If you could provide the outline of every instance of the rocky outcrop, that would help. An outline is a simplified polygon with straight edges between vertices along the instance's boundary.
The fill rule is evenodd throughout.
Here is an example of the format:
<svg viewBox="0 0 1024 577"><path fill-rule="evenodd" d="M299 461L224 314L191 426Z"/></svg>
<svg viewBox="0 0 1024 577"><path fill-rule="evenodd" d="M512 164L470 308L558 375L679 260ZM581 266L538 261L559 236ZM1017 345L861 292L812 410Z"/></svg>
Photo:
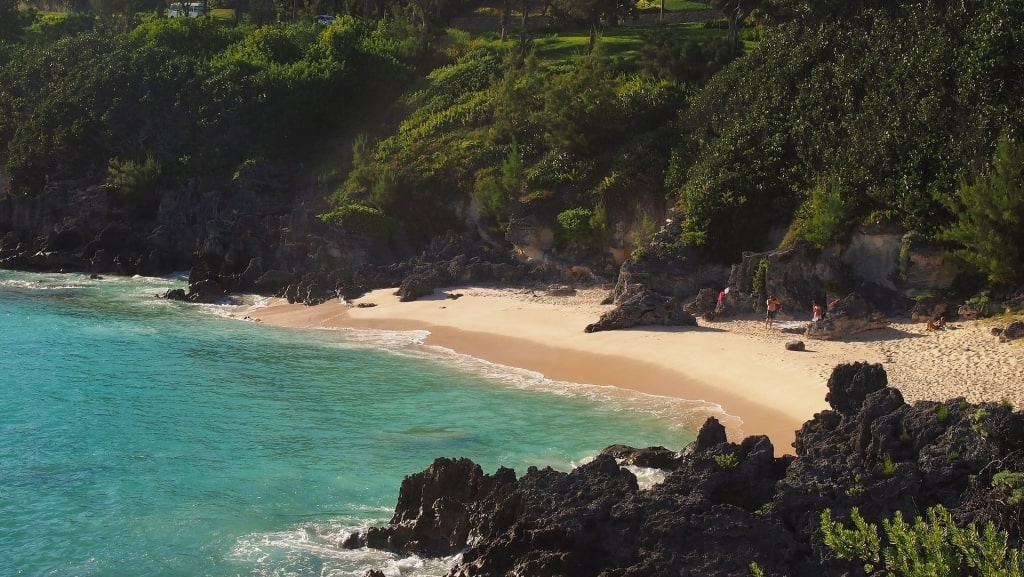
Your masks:
<svg viewBox="0 0 1024 577"><path fill-rule="evenodd" d="M992 330L992 334L998 337L1002 342L1006 342L1024 337L1024 321L1016 320L1011 322L1005 327L994 327Z"/></svg>
<svg viewBox="0 0 1024 577"><path fill-rule="evenodd" d="M876 310L856 292L848 295L829 309L824 319L809 323L804 334L809 338L824 340L838 340L867 331L885 328L889 326L889 320L884 314Z"/></svg>
<svg viewBox="0 0 1024 577"><path fill-rule="evenodd" d="M750 252L743 253L741 262L733 266L728 283L734 302L749 302L753 309L740 313L764 315L766 295L774 295L780 302L777 318L783 320L805 320L810 318L811 306L814 301L825 302L828 292L828 287L849 286L849 281L838 258L834 255L815 250L806 242L800 241L789 248L760 253ZM744 299L749 294L763 295L754 298ZM755 287L755 279L759 279L760 286ZM767 265L767 273L759 272Z"/></svg>
<svg viewBox="0 0 1024 577"><path fill-rule="evenodd" d="M399 298L400 302L407 302L415 300L421 297L433 294L437 285L437 275L431 271L425 274L416 274L406 277L402 282L396 294Z"/></svg>
<svg viewBox="0 0 1024 577"><path fill-rule="evenodd" d="M589 333L627 328L637 326L659 325L664 326L697 326L697 319L684 309L684 303L677 298L664 296L648 289L638 286L635 291L626 296L614 309L603 314L598 321L585 327L585 332Z"/></svg>
<svg viewBox="0 0 1024 577"><path fill-rule="evenodd" d="M719 303L724 307L724 299L726 295L722 295L723 297L721 301L718 299L721 292L710 288L701 288L694 300L684 305L684 310L697 317L709 318L710 321L717 317Z"/></svg>
<svg viewBox="0 0 1024 577"><path fill-rule="evenodd" d="M639 285L659 294L680 299L689 299L703 288L711 286L724 286L728 277L728 267L706 261L694 250L679 246L677 240L682 233L680 216L674 214L646 245L633 250L631 257L620 265L617 280L609 298L616 304L633 295Z"/></svg>
<svg viewBox="0 0 1024 577"><path fill-rule="evenodd" d="M949 320L955 318L956 309L956 305L944 297L933 295L930 295L917 298L910 312L910 319L916 322L923 322L934 321L943 317Z"/></svg>
<svg viewBox="0 0 1024 577"><path fill-rule="evenodd" d="M125 205L121 198L100 186L87 187L77 182L51 183L39 195L0 198L0 266L24 269L42 269L100 273L157 275L189 269L201 263L224 279L239 275L255 258L276 269L304 270L314 258L335 265L361 254L352 247L367 244L361 241L349 243L350 250L323 250L345 239L315 218L302 203L304 187L297 179L294 166L256 166L242 168L235 180L221 187L207 187L195 178L177 188L159 191L150 210ZM290 252L277 249L292 242L304 243L303 249ZM314 234L316 243L305 242Z"/></svg>
<svg viewBox="0 0 1024 577"><path fill-rule="evenodd" d="M662 447L638 450L622 446L611 446L589 463L568 472L531 468L521 477L504 468L489 476L468 460L438 459L428 470L405 479L391 523L351 537L344 547L372 546L397 552L440 557L463 551L447 575L616 576L685 575L749 576L752 561L770 574L810 577L860 575L862 565L838 560L825 545L819 528L821 511L829 507L834 518L845 519L855 506L868 521L877 523L899 511L908 519L937 504L948 508L958 522L993 523L1009 532L1013 544L1020 542L1018 511L1007 499L1009 488L991 480L998 471L1020 471L1024 465L1024 415L1003 404L970 405L961 399L906 405L899 391L889 387L883 367L860 363L836 367L828 383L828 409L816 415L796 433L795 456L775 457L772 442L761 435L730 443L721 424L709 418L693 443L676 453ZM624 464L645 464L667 470L664 482L642 490Z"/></svg>

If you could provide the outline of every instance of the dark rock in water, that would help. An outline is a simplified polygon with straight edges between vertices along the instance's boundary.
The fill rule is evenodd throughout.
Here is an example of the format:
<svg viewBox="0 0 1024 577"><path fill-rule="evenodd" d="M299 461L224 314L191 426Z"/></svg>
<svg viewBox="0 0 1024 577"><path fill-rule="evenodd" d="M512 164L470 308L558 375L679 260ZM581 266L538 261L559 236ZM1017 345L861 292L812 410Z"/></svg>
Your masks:
<svg viewBox="0 0 1024 577"><path fill-rule="evenodd" d="M520 478L506 468L489 477L469 460L438 459L424 472L405 478L392 522L341 543L346 547L372 546L405 554L444 556L463 552L447 575L527 575L541 577L708 575L747 577L754 562L768 574L796 577L834 577L863 574L863 564L839 560L824 544L820 526L821 511L829 507L835 519L846 519L854 506L874 524L900 511L906 519L940 503L960 522L992 523L1009 532L1011 543L1020 543L1019 508L1009 504L1009 488L991 481L995 472L1024 470L1024 415L1001 403L969 404L960 399L907 405L899 391L889 387L882 366L861 363L837 367L828 382L830 410L821 411L796 432L795 456L775 457L771 440L761 435L730 443L720 422L709 418L692 443L676 455L664 447L637 449L614 444L592 461L567 473L532 467ZM633 476L618 461L657 466L669 471L663 482L641 490Z"/></svg>
<svg viewBox="0 0 1024 577"><path fill-rule="evenodd" d="M187 296L185 290L180 288L178 289L171 289L165 292L162 298L169 299L167 300L188 301Z"/></svg>
<svg viewBox="0 0 1024 577"><path fill-rule="evenodd" d="M194 283L190 283L187 300L198 303L215 303L224 298L226 291L220 283L213 279L206 279Z"/></svg>
<svg viewBox="0 0 1024 577"><path fill-rule="evenodd" d="M639 467L661 469L674 469L677 465L677 457L676 452L663 447L634 448L624 445L612 445L602 450L601 453L610 455L623 465L629 465Z"/></svg>
<svg viewBox="0 0 1024 577"><path fill-rule="evenodd" d="M786 350L793 351L805 351L805 346L804 342L799 340L790 341L785 344Z"/></svg>
<svg viewBox="0 0 1024 577"><path fill-rule="evenodd" d="M363 539L365 546L401 552L444 556L453 554L464 548L470 537L470 531L478 519L474 517L475 510L490 494L515 481L514 472L501 468L492 476L483 474L479 466L466 459L442 459L437 459L427 470L408 477L402 483L394 516L386 527L368 529Z"/></svg>
<svg viewBox="0 0 1024 577"><path fill-rule="evenodd" d="M727 436L725 427L714 417L709 417L698 431L697 437L690 447L693 451L706 451L712 448L727 442Z"/></svg>
<svg viewBox="0 0 1024 577"><path fill-rule="evenodd" d="M631 293L614 309L603 314L597 322L589 325L585 328L585 332L591 333L600 331L622 329L631 327L648 325L697 326L697 321L695 317L684 310L682 301L673 297L666 297L652 291L637 286L636 292Z"/></svg>

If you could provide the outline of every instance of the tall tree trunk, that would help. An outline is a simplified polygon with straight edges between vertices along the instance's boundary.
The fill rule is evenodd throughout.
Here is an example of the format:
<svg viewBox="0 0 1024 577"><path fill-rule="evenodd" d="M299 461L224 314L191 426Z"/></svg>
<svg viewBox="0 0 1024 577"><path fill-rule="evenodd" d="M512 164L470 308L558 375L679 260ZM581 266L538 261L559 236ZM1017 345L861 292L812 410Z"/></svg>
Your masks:
<svg viewBox="0 0 1024 577"><path fill-rule="evenodd" d="M508 39L508 25L511 13L511 0L503 0L503 5L500 19L501 41L505 43Z"/></svg>

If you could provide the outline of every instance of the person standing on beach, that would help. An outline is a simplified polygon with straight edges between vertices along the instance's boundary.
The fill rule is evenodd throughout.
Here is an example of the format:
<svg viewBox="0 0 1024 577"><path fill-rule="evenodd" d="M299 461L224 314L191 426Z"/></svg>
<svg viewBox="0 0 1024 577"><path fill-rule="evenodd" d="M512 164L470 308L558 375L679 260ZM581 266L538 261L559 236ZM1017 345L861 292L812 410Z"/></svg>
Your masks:
<svg viewBox="0 0 1024 577"><path fill-rule="evenodd" d="M823 317L822 314L822 307L817 301L813 301L812 308L812 321L815 322L821 321Z"/></svg>
<svg viewBox="0 0 1024 577"><path fill-rule="evenodd" d="M772 328L778 307L780 303L773 295L770 295L766 302L767 309L765 323L765 328Z"/></svg>

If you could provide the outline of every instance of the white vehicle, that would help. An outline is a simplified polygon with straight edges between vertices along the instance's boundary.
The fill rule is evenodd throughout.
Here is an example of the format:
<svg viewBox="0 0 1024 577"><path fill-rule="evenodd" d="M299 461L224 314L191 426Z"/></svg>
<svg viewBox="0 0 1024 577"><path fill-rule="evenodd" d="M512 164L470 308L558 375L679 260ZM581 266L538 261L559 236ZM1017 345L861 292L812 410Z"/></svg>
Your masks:
<svg viewBox="0 0 1024 577"><path fill-rule="evenodd" d="M185 17L195 18L209 14L210 10L207 2L172 2L167 10L167 15L170 18Z"/></svg>
<svg viewBox="0 0 1024 577"><path fill-rule="evenodd" d="M332 15L320 15L317 19L317 23L322 26L328 26L335 22L336 18Z"/></svg>

